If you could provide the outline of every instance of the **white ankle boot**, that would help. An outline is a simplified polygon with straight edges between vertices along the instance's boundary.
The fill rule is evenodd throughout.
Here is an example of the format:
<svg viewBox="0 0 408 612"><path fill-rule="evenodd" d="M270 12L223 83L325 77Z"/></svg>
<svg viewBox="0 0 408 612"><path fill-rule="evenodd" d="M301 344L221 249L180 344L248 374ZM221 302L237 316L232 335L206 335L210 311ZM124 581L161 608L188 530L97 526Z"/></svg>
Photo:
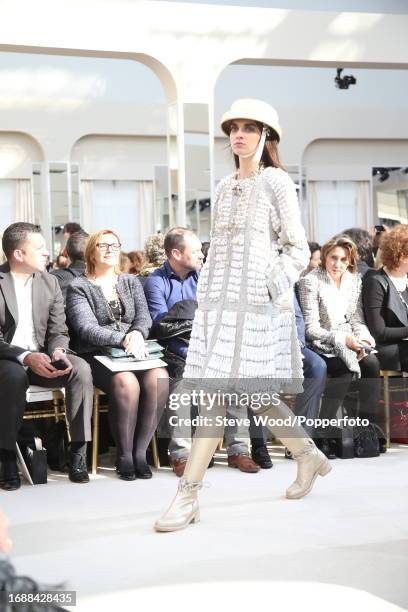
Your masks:
<svg viewBox="0 0 408 612"><path fill-rule="evenodd" d="M169 532L183 529L193 522L198 522L200 518L197 495L197 491L203 487L202 482L188 482L183 477L179 482L178 491L175 497L167 511L161 518L157 520L154 526L155 530L161 532Z"/></svg>
<svg viewBox="0 0 408 612"><path fill-rule="evenodd" d="M286 490L286 497L289 499L299 499L310 493L317 475L324 476L328 474L332 468L326 456L320 450L319 451L311 440L311 444L298 454L294 454L294 458L297 462L297 477L293 484Z"/></svg>

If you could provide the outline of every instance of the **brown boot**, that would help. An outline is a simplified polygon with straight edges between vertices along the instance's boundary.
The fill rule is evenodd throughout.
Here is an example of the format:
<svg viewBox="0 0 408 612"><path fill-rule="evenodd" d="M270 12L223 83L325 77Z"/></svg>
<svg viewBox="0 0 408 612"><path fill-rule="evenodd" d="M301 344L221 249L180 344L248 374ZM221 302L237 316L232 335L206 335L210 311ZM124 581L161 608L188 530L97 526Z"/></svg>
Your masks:
<svg viewBox="0 0 408 612"><path fill-rule="evenodd" d="M173 470L177 477L179 477L179 478L183 476L187 461L187 457L181 457L180 459L170 460L170 464Z"/></svg>
<svg viewBox="0 0 408 612"><path fill-rule="evenodd" d="M241 454L236 455L232 455L228 456L228 466L234 468L238 468L240 471L248 473L257 473L260 469L258 465L247 455Z"/></svg>

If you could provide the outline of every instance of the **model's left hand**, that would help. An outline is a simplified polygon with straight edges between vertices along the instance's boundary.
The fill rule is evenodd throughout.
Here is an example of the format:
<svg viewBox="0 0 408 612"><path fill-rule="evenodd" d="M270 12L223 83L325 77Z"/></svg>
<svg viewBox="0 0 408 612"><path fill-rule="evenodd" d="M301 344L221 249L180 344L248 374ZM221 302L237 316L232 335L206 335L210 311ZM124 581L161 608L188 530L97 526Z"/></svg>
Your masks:
<svg viewBox="0 0 408 612"><path fill-rule="evenodd" d="M69 374L72 369L72 364L65 353L57 348L53 353L51 357L51 361L56 361L61 360L65 362L67 367L63 370L59 370L59 376L63 376Z"/></svg>

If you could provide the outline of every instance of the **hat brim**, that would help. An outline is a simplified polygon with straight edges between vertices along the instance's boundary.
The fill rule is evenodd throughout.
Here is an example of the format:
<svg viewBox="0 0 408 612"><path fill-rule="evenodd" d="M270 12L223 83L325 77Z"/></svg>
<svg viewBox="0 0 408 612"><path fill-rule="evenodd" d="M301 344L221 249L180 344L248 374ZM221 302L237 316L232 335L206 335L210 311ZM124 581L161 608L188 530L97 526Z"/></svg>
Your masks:
<svg viewBox="0 0 408 612"><path fill-rule="evenodd" d="M228 136L230 132L228 131L227 126L229 122L236 120L241 120L245 119L262 123L272 130L277 137L278 143L280 140L282 135L282 131L279 125L272 125L270 122L266 121L260 117L250 117L238 116L230 111L227 111L222 117L220 125L223 132Z"/></svg>

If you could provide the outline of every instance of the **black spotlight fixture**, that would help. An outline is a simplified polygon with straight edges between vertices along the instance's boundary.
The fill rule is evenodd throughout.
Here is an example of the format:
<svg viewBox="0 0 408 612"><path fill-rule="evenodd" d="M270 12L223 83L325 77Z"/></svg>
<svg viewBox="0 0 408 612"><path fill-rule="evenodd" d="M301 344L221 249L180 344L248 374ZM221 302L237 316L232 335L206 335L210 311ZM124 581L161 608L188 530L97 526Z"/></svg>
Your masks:
<svg viewBox="0 0 408 612"><path fill-rule="evenodd" d="M341 74L343 70L343 68L337 68L337 75L334 80L337 88L342 89L348 89L350 85L352 85L356 84L357 80L356 79L353 75L347 75L341 76Z"/></svg>

